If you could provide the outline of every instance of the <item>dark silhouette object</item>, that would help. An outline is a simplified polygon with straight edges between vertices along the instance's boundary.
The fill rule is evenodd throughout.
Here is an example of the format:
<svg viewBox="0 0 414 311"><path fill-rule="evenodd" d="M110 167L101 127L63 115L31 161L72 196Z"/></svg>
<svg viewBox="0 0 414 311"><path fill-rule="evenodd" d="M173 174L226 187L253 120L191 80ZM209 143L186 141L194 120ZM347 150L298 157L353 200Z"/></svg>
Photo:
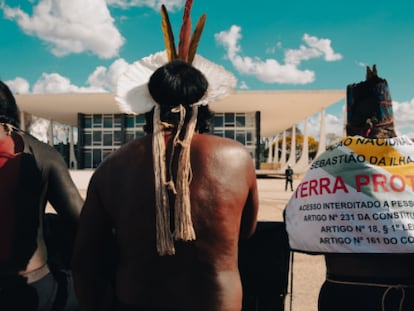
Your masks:
<svg viewBox="0 0 414 311"><path fill-rule="evenodd" d="M290 251L285 226L283 222L258 222L254 235L249 240L240 242L239 255L239 266L243 289L243 311L277 311L284 310L285 306L285 298L287 293Z"/></svg>
<svg viewBox="0 0 414 311"><path fill-rule="evenodd" d="M292 192L293 190L293 176L294 172L290 165L289 164L285 171L285 191L287 191L288 187L289 185Z"/></svg>

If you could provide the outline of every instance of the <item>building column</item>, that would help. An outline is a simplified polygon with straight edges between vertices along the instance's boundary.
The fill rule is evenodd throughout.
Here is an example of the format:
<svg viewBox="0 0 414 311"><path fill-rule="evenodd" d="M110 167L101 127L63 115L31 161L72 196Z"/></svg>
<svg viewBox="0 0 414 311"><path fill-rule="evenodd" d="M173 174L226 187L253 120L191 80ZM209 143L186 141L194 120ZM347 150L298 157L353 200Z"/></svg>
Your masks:
<svg viewBox="0 0 414 311"><path fill-rule="evenodd" d="M260 164L261 146L261 139L260 141L261 134L261 130L260 132L261 126L261 113L260 111L256 111L255 115L256 131L256 143L255 158L256 162L255 165L256 169L260 169Z"/></svg>
<svg viewBox="0 0 414 311"><path fill-rule="evenodd" d="M294 167L294 171L298 173L304 173L307 169L309 165L309 153L308 134L307 127L308 123L308 119L305 119L304 123L303 144L302 149L302 153L300 158Z"/></svg>
<svg viewBox="0 0 414 311"><path fill-rule="evenodd" d="M26 131L26 123L25 112L21 111L20 112L20 129L24 131Z"/></svg>
<svg viewBox="0 0 414 311"><path fill-rule="evenodd" d="M267 142L268 148L269 150L267 159L267 163L273 163L273 139L269 139L268 137Z"/></svg>
<svg viewBox="0 0 414 311"><path fill-rule="evenodd" d="M279 140L279 135L278 135L274 138L273 142L275 143L274 152L273 163L275 163L275 164L279 162L279 154L278 156L279 146L278 142ZM273 143L272 144L273 146Z"/></svg>
<svg viewBox="0 0 414 311"><path fill-rule="evenodd" d="M320 113L320 125L319 142L317 154L315 155L315 159L316 158L326 150L326 136L325 113L325 109L323 109Z"/></svg>
<svg viewBox="0 0 414 311"><path fill-rule="evenodd" d="M53 127L54 123L53 120L50 120L50 121L48 129L48 144L52 146L53 148L54 144L54 132Z"/></svg>
<svg viewBox="0 0 414 311"><path fill-rule="evenodd" d="M291 137L291 145L289 159L287 163L288 165L293 166L296 162L296 125L294 125L292 126Z"/></svg>
<svg viewBox="0 0 414 311"><path fill-rule="evenodd" d="M283 131L282 140L282 149L280 161L280 168L284 168L284 167L286 164L286 131Z"/></svg>
<svg viewBox="0 0 414 311"><path fill-rule="evenodd" d="M74 129L71 125L70 127L70 131L69 150L69 168L72 169L78 169L77 159L76 158L74 144Z"/></svg>

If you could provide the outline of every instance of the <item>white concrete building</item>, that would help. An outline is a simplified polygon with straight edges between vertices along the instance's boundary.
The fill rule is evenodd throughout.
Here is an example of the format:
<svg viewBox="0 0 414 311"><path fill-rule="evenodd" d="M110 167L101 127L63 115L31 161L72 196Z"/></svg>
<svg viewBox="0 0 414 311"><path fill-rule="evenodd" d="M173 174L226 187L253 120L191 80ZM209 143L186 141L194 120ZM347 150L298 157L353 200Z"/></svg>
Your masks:
<svg viewBox="0 0 414 311"><path fill-rule="evenodd" d="M104 157L124 143L136 137L144 135L142 127L145 122L143 116L135 116L123 114L119 109L113 93L72 93L70 94L24 94L16 95L16 101L22 113L22 128L25 124L24 116L33 115L78 128L78 141L76 153L73 144L73 139L70 140L70 159L71 167L84 168L94 168L101 162ZM345 98L345 90L314 90L296 91L238 91L217 102L210 104L210 108L216 113L212 130L213 134L238 140L249 150L258 170L262 161L260 153L260 142L263 137L274 137L283 134L286 130L305 120L304 134L306 137L306 119L316 113L321 112L321 128L320 147L324 148L324 112L325 108ZM266 162L278 162L281 169L288 163L294 166L295 171L299 172L305 169L309 162L307 158L302 158L297 161L292 157L285 161L283 155L279 161L272 149ZM287 148L282 146L282 154ZM303 156L307 157L307 152L303 152Z"/></svg>

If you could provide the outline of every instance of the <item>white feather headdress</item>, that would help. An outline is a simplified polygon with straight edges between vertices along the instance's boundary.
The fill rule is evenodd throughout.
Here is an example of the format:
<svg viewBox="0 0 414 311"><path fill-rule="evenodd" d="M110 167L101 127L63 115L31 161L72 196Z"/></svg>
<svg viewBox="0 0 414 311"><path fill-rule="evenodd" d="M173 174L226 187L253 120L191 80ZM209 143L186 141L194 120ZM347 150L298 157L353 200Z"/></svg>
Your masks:
<svg viewBox="0 0 414 311"><path fill-rule="evenodd" d="M168 62L166 51L161 51L146 57L133 63L120 77L117 84L116 99L120 109L123 113L134 114L142 114L148 112L153 108L155 104L149 93L147 86L150 77L154 71ZM232 93L236 87L237 81L234 75L221 66L210 61L199 55L195 55L192 65L203 73L206 77L209 83L209 87L205 96L200 104L207 104L218 100Z"/></svg>

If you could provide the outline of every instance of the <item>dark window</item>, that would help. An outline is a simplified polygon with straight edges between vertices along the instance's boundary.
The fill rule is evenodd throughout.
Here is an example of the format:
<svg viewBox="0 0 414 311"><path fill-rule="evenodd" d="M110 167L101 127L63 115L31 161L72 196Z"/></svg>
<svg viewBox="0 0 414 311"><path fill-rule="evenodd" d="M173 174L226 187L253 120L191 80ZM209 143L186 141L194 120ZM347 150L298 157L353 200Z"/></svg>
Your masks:
<svg viewBox="0 0 414 311"><path fill-rule="evenodd" d="M247 142L253 142L253 138L251 137L253 137L251 132L248 132L246 133L247 139L246 138Z"/></svg>
<svg viewBox="0 0 414 311"><path fill-rule="evenodd" d="M114 118L114 127L119 128L123 127L122 126L122 116L120 115L115 115Z"/></svg>
<svg viewBox="0 0 414 311"><path fill-rule="evenodd" d="M104 132L103 137L103 145L106 146L112 146L113 143L112 138L112 133L110 132Z"/></svg>
<svg viewBox="0 0 414 311"><path fill-rule="evenodd" d="M244 127L246 123L246 119L245 116L236 116L236 126L239 127Z"/></svg>
<svg viewBox="0 0 414 311"><path fill-rule="evenodd" d="M92 128L92 118L90 117L85 117L84 120L84 128Z"/></svg>
<svg viewBox="0 0 414 311"><path fill-rule="evenodd" d="M233 139L235 138L235 134L233 130L226 130L225 133L225 137L228 138Z"/></svg>
<svg viewBox="0 0 414 311"><path fill-rule="evenodd" d="M232 113L225 113L225 126L234 126L234 114Z"/></svg>
<svg viewBox="0 0 414 311"><path fill-rule="evenodd" d="M135 120L134 116L127 116L127 127L130 128L134 128L135 124L134 123L134 118Z"/></svg>
<svg viewBox="0 0 414 311"><path fill-rule="evenodd" d="M245 133L243 132L237 132L236 136L236 140L242 144L245 145L246 141L245 137Z"/></svg>
<svg viewBox="0 0 414 311"><path fill-rule="evenodd" d="M90 146L92 143L92 137L91 133L84 133L83 138L85 147L86 146Z"/></svg>
<svg viewBox="0 0 414 311"><path fill-rule="evenodd" d="M93 152L93 168L99 167L98 166L100 163L102 159L102 151L99 149L94 149Z"/></svg>
<svg viewBox="0 0 414 311"><path fill-rule="evenodd" d="M93 115L93 127L96 128L101 128L102 126L102 115Z"/></svg>
<svg viewBox="0 0 414 311"><path fill-rule="evenodd" d="M101 145L102 143L102 132L100 131L94 131L93 134L93 145Z"/></svg>
<svg viewBox="0 0 414 311"><path fill-rule="evenodd" d="M112 128L113 126L113 122L112 115L108 116L104 116L104 128Z"/></svg>
<svg viewBox="0 0 414 311"><path fill-rule="evenodd" d="M135 121L137 125L142 125L146 124L145 116L143 115L139 115L135 117Z"/></svg>
<svg viewBox="0 0 414 311"><path fill-rule="evenodd" d="M90 150L85 150L84 153L84 167L87 168L92 168L92 164L91 166L92 160L92 155Z"/></svg>
<svg viewBox="0 0 414 311"><path fill-rule="evenodd" d="M223 118L220 114L219 116L215 116L214 119L214 127L223 127Z"/></svg>
<svg viewBox="0 0 414 311"><path fill-rule="evenodd" d="M114 131L114 137L113 144L116 145L121 145L122 141L122 132L120 131Z"/></svg>

